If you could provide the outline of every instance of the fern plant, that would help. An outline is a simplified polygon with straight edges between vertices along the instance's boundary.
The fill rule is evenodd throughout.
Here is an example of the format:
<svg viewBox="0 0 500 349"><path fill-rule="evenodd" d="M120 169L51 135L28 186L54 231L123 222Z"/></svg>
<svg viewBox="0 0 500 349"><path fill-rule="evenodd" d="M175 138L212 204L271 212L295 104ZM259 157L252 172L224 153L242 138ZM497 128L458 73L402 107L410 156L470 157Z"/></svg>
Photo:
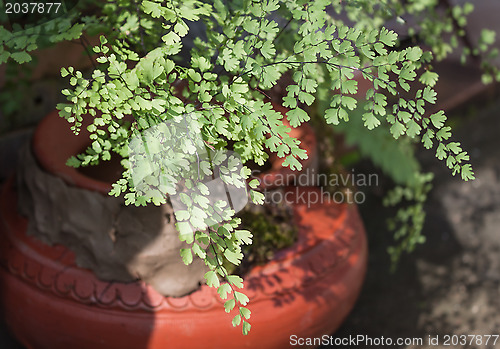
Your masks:
<svg viewBox="0 0 500 349"><path fill-rule="evenodd" d="M83 3L58 17L24 24L10 23L0 26L0 63L25 63L31 59L30 53L43 43L84 38L86 34L101 33L99 46L91 47L97 58L95 69L90 73L63 66L61 73L72 87L62 91L68 102L56 106L77 135L83 126L89 131L91 144L85 152L67 160L70 166L86 166L109 160L114 152L122 157L123 175L114 185L110 195L123 196L127 205L165 204L169 198L177 205L176 216L180 239L191 246L179 252L185 263L190 263L194 255L203 259L210 270L205 275L207 284L217 288L227 312L237 309L232 325L241 325L244 335L250 330L248 299L242 291L243 281L239 276L229 275L224 265L225 260L237 265L242 259L241 244L251 244L251 231L237 229L241 221L235 217L235 203L220 198L207 183L217 170L225 186L244 190L251 171L244 165L249 160L263 166L270 151L285 159L283 165L297 171L308 154L302 149L298 140L288 135L289 129L267 99L267 93L285 73L291 74L292 83L287 86L283 105L289 109L285 116L291 126L296 127L310 120L311 108L317 108L318 96L323 106L319 114L329 124L342 126L347 134L358 125L372 131L374 144L387 138L418 140L465 181L475 178L467 155L457 142L449 141L451 134L443 110L430 114L426 111L437 102L434 87L438 77L432 70L433 59L443 59L465 34L466 17L473 5L441 7L437 0L387 1L224 0L111 1ZM408 246L418 241L422 222L418 211L427 190L428 176L411 176L398 181L407 188L398 190L388 200L394 203L404 197L417 200L417 207L403 213L405 224L399 235L408 237ZM488 51L494 36L486 30L479 48L465 46L464 57L477 56ZM397 20L410 34L402 43L397 33L383 27L390 20ZM258 182L252 179L248 196L256 203L262 203L263 195L256 190ZM485 81L500 77L492 65L484 65ZM366 80L371 86L363 96L357 96L359 80ZM454 32L448 43L440 39L443 32ZM446 21L432 20L444 10ZM371 153L376 158L385 158L392 153ZM432 48L425 51L418 44Z"/></svg>

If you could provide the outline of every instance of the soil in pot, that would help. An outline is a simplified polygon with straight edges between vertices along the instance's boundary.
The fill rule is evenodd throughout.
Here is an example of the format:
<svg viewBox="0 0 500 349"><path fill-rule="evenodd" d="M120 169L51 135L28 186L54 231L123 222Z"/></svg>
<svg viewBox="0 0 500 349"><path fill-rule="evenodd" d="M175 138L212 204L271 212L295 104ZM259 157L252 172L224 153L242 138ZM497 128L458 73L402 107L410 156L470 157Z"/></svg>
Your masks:
<svg viewBox="0 0 500 349"><path fill-rule="evenodd" d="M253 236L251 245L243 245L242 249L244 256L240 265L235 266L227 261L224 265L229 272L237 275L244 276L254 267L258 265L264 265L273 259L276 252L292 246L297 240L297 228L293 221L293 207L285 202L279 202L275 203L270 201L261 205L249 204L240 212L236 215L242 220L239 229L246 229L252 232ZM271 193L278 191L282 195L284 188L279 188L271 191Z"/></svg>

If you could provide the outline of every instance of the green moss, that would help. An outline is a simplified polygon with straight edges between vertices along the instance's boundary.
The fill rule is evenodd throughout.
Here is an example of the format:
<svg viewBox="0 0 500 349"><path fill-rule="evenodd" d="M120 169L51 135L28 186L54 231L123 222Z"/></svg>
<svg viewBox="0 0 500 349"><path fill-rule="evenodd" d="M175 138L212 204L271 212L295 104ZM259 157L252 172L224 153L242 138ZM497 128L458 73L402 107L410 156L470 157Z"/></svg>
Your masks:
<svg viewBox="0 0 500 349"><path fill-rule="evenodd" d="M289 247L297 240L297 229L293 222L291 207L283 205L269 204L262 206L257 206L253 205L238 215L242 220L241 228L251 231L253 235L253 244L242 246L242 250L245 256L240 266L236 267L228 262L225 266L230 273L235 273L239 275L243 275L249 271L252 266L264 264L273 258L276 251Z"/></svg>

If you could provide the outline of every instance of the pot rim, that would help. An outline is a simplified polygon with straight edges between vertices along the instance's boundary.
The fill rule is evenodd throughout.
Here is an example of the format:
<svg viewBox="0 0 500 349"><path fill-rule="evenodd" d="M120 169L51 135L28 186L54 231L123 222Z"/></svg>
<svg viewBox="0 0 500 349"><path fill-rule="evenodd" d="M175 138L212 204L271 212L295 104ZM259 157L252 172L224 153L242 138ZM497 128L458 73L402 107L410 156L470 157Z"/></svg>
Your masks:
<svg viewBox="0 0 500 349"><path fill-rule="evenodd" d="M89 145L89 133L84 122L81 128L79 135L75 135L70 129L69 124L64 118L60 117L57 110L54 110L41 120L35 130L32 141L32 150L36 159L44 170L63 179L68 184L85 189L107 195L112 188L111 183L104 182L85 175L81 173L75 168L66 165L66 161L73 155L80 153L85 147Z"/></svg>
<svg viewBox="0 0 500 349"><path fill-rule="evenodd" d="M70 129L69 124L66 120L58 115L58 111L54 110L41 120L35 130L32 141L32 150L36 159L43 169L54 175L61 177L68 184L107 195L112 188L112 183L93 178L82 173L75 168L66 165L66 161L72 156L80 153L90 144L89 133L86 128L89 120L84 118L79 135L75 135ZM308 158L304 160L299 160L305 169L313 163L317 155L317 143L312 127L306 123L296 128L289 126L286 116L288 109L276 103L272 103L274 109L282 113L284 117L283 121L285 125L291 128L289 134L300 139L302 148L307 151ZM259 189L277 188L276 181L279 176L287 176L298 172L282 166L284 159L278 158L274 152L271 156L272 168L256 176L260 181Z"/></svg>

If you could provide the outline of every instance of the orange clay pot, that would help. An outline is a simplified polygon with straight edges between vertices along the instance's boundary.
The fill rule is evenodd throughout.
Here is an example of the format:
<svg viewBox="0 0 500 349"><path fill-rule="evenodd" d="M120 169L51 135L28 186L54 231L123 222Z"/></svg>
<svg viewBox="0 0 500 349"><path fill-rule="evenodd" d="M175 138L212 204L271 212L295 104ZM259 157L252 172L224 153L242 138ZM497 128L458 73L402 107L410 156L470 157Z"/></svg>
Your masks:
<svg viewBox="0 0 500 349"><path fill-rule="evenodd" d="M306 187L290 187L284 190L285 199L292 204L295 224L298 228L298 241L292 246L276 253L274 259L265 265L255 267L244 277L245 285L244 292L249 296L252 328L249 336L243 336L239 327L233 328L230 321L235 314L226 314L215 289L204 285L194 292L183 297L164 297L142 282L126 283L99 281L91 271L75 266L73 253L62 245L49 246L30 236L26 236L27 220L18 214L16 189L12 179L4 185L0 198L0 300L6 323L18 340L29 349L119 349L248 348L277 349L290 347L290 336L317 337L330 334L335 331L352 308L361 288L366 268L367 256L367 243L365 233L356 206L331 202L321 198L319 189ZM57 141L40 135L40 128L35 136L35 154L44 168L63 177L67 181L83 188L101 191L109 188L109 184L90 179L64 166L71 140L77 137L59 134ZM62 144L52 153L45 153L36 145L45 142Z"/></svg>

